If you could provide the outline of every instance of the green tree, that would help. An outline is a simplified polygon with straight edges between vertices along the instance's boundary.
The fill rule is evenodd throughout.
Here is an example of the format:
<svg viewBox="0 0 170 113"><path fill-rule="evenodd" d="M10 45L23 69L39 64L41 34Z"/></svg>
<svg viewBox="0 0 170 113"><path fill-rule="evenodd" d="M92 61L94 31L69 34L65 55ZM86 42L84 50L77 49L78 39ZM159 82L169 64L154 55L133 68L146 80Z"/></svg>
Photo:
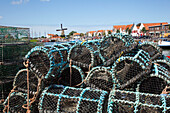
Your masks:
<svg viewBox="0 0 170 113"><path fill-rule="evenodd" d="M170 24L169 26L169 31L170 29Z"/></svg>
<svg viewBox="0 0 170 113"><path fill-rule="evenodd" d="M145 27L143 27L141 31L144 33L148 32L147 31Z"/></svg>
<svg viewBox="0 0 170 113"><path fill-rule="evenodd" d="M84 35L84 33L80 33L80 36L83 37Z"/></svg>
<svg viewBox="0 0 170 113"><path fill-rule="evenodd" d="M121 30L117 29L116 33L120 33L120 31Z"/></svg>
<svg viewBox="0 0 170 113"><path fill-rule="evenodd" d="M73 36L74 33L78 33L75 31L71 31L69 34L69 36Z"/></svg>
<svg viewBox="0 0 170 113"><path fill-rule="evenodd" d="M101 36L100 32L98 35L99 36Z"/></svg>
<svg viewBox="0 0 170 113"><path fill-rule="evenodd" d="M102 35L105 36L106 35L104 31Z"/></svg>
<svg viewBox="0 0 170 113"><path fill-rule="evenodd" d="M126 34L129 30L129 28L126 28Z"/></svg>
<svg viewBox="0 0 170 113"><path fill-rule="evenodd" d="M128 31L129 36L132 32L132 30L130 28Z"/></svg>
<svg viewBox="0 0 170 113"><path fill-rule="evenodd" d="M109 29L108 34L111 34L111 31Z"/></svg>

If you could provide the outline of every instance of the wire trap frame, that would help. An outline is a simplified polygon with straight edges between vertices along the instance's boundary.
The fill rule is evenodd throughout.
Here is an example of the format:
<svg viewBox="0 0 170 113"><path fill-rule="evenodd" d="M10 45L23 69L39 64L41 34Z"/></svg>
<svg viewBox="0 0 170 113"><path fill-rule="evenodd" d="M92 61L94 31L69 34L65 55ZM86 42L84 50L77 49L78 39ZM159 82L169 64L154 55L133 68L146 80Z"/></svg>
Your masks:
<svg viewBox="0 0 170 113"><path fill-rule="evenodd" d="M14 79L13 86L13 87L17 87L13 90L16 90L23 93L27 93L27 69L23 69L19 71L18 72L15 77ZM38 82L41 82L37 75L30 70L29 71L29 91L32 96L36 93L39 92L41 90L41 86L37 85L40 83ZM37 90L38 88L38 91Z"/></svg>
<svg viewBox="0 0 170 113"><path fill-rule="evenodd" d="M112 68L115 75L115 79L120 89L122 89L132 84L142 77L143 76L148 75L146 74L150 73L150 69L152 65L149 54L146 52L142 50L138 50L138 51L134 53L136 54L130 54L132 55L127 54L130 56L123 56L117 59L113 67Z"/></svg>
<svg viewBox="0 0 170 113"><path fill-rule="evenodd" d="M83 80L84 82L85 75L81 68L77 66L73 65L66 65L65 68L64 66L60 72L59 79L58 77L58 82L56 82L60 85L69 86L75 87L78 87L83 85Z"/></svg>
<svg viewBox="0 0 170 113"><path fill-rule="evenodd" d="M170 77L167 69L159 65L155 64L153 64L150 75L142 79L139 83L137 89L137 91L145 93L157 94L161 94L165 87L170 85Z"/></svg>
<svg viewBox="0 0 170 113"><path fill-rule="evenodd" d="M90 68L88 67L93 67L99 65L99 61L97 60L100 60L96 57L99 55L95 53L93 48L88 44L84 44L84 45L78 43L78 44L73 45L69 52L68 57L68 61L72 63L70 64L76 65L82 68L84 68L88 70Z"/></svg>
<svg viewBox="0 0 170 113"><path fill-rule="evenodd" d="M99 66L92 68L88 74L85 80L85 86L88 87L94 88L110 92L111 91L113 87L115 82L114 78L114 74L111 69L110 67L106 67Z"/></svg>
<svg viewBox="0 0 170 113"><path fill-rule="evenodd" d="M6 109L10 111L5 111L5 113L9 113L7 112L14 113L26 113L26 109L25 109L22 107L25 103L26 105L27 100L26 102L26 94L19 92L14 92L10 94L7 98L3 104L5 106L10 105L8 107L10 108L8 109L9 108ZM8 105L8 101L9 99L9 103Z"/></svg>
<svg viewBox="0 0 170 113"><path fill-rule="evenodd" d="M165 59L159 59L152 61L157 64L162 66L168 70L168 71L170 75L170 61L169 61Z"/></svg>
<svg viewBox="0 0 170 113"><path fill-rule="evenodd" d="M159 47L158 46L156 43L152 42L146 42L148 41L144 42L143 43L138 45L139 49L141 49L149 53L149 54L151 58L151 60L154 60L162 56L162 49Z"/></svg>
<svg viewBox="0 0 170 113"><path fill-rule="evenodd" d="M170 95L164 95L152 94L136 92L129 91L117 90L113 89L110 94L109 96L108 107L108 113L142 113L168 113L168 112L170 109L170 104L169 99L170 101Z"/></svg>
<svg viewBox="0 0 170 113"><path fill-rule="evenodd" d="M106 37L101 40L100 47L100 56L103 62L104 62L103 65L105 66L109 66L115 63L113 62L123 53L125 53L133 49L134 47L134 45L132 45L124 40L123 38L119 36L120 37Z"/></svg>
<svg viewBox="0 0 170 113"><path fill-rule="evenodd" d="M38 46L34 48L29 51L25 57L26 59L30 59L29 60L30 69L34 71L33 72L37 74L40 79L43 75L45 79L49 79L47 78L58 76L58 74L63 65L67 62L63 60L63 56L61 51L66 51L66 49L60 49L54 48L50 50L46 48L39 46Z"/></svg>
<svg viewBox="0 0 170 113"><path fill-rule="evenodd" d="M105 91L94 89L84 88L86 89L79 88L67 87L56 85L52 85L52 86L45 88L45 89L42 93L40 98L39 107L40 112L43 111L57 113L61 113L65 112L70 113L105 113L106 111L107 99L106 98L108 93Z"/></svg>

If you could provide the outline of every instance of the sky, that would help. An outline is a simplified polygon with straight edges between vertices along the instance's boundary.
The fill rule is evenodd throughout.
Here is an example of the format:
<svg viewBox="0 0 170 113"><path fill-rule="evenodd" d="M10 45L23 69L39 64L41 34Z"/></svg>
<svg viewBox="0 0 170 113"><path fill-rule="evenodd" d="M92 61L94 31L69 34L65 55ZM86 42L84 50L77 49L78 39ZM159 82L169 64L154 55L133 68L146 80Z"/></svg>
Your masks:
<svg viewBox="0 0 170 113"><path fill-rule="evenodd" d="M131 24L133 23L137 24L138 23L169 22L170 24L170 0L0 0L0 25L5 25L16 26L27 27L31 28L31 35L37 36L42 35L46 35L44 34L51 33L60 34L60 32L57 32L56 29L60 28L60 25L62 22L63 26L68 28L66 34L73 30L79 32L85 32L93 30L109 29L113 29L113 25Z"/></svg>

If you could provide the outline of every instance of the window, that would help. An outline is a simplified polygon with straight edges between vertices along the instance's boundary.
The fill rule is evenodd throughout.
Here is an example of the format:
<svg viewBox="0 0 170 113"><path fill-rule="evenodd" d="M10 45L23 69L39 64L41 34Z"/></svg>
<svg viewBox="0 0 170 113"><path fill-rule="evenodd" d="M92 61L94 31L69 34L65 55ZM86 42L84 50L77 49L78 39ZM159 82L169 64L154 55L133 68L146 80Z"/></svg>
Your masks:
<svg viewBox="0 0 170 113"><path fill-rule="evenodd" d="M162 26L162 29L165 29L165 26Z"/></svg>

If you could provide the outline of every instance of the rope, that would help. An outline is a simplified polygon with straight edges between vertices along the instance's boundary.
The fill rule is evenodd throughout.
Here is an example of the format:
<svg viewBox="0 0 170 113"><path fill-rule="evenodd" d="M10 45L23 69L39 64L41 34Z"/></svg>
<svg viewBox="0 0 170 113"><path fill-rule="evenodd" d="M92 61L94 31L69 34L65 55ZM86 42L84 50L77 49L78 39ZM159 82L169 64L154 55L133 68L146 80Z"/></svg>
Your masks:
<svg viewBox="0 0 170 113"><path fill-rule="evenodd" d="M84 79L82 82L72 87L76 87L81 85L88 80ZM87 73L89 73L91 68L91 63L89 66L89 71L85 73L89 74Z"/></svg>
<svg viewBox="0 0 170 113"><path fill-rule="evenodd" d="M120 63L120 58L123 53L123 51L122 51L119 57L119 60L118 60Z"/></svg>
<svg viewBox="0 0 170 113"><path fill-rule="evenodd" d="M8 113L9 113L9 104L10 96L14 91L15 93L15 89L16 87L15 85L9 94L8 97L8 103L3 110L3 113L6 113L5 111L7 110L7 113Z"/></svg>
<svg viewBox="0 0 170 113"><path fill-rule="evenodd" d="M23 63L24 65L27 69L27 105L26 110L27 108L27 113L30 113L31 112L30 108L29 97L29 67L28 69L29 65L29 60L27 60L25 65L25 62ZM25 108L24 106L23 108Z"/></svg>
<svg viewBox="0 0 170 113"><path fill-rule="evenodd" d="M70 86L71 88L71 83L72 71L71 65L72 63L71 64L72 60L70 58L70 65L69 63L70 69Z"/></svg>
<svg viewBox="0 0 170 113"><path fill-rule="evenodd" d="M163 90L161 94L169 94L170 92L170 91L167 91L168 88L169 90L170 86L168 87L167 85Z"/></svg>

